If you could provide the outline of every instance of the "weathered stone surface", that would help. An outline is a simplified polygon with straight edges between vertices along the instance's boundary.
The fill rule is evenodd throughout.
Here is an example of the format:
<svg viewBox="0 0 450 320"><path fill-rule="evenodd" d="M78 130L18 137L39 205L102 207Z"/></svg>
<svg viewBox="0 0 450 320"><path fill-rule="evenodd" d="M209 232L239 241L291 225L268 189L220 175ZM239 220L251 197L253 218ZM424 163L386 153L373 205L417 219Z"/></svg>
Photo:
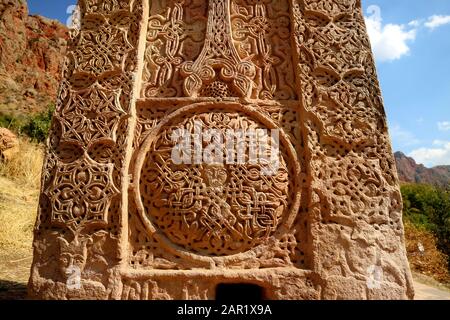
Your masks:
<svg viewBox="0 0 450 320"><path fill-rule="evenodd" d="M81 0L82 28L72 33L43 175L39 215L35 230L34 259L29 286L30 297L53 299L215 299L218 284L250 284L260 286L267 299L408 299L414 296L411 277L404 247L401 197L378 83L359 0L278 0L256 1L234 0L184 1L107 1ZM252 163L252 140L248 135L232 138L246 146L244 155L207 137L206 132L218 132L220 137L232 130L239 132L272 130L279 134L277 165L274 170L274 158ZM207 162L194 152L187 157L192 163L175 160L174 153L185 159L187 147L208 148L208 142L219 144L218 153L234 160L225 164ZM182 148L176 141L185 137L193 137Z"/></svg>

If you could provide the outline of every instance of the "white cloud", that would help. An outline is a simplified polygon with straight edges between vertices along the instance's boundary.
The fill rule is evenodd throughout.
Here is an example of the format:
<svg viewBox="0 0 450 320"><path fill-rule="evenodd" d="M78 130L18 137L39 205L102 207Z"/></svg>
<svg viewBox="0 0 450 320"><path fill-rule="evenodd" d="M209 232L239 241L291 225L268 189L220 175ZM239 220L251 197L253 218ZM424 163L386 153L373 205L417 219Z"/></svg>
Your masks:
<svg viewBox="0 0 450 320"><path fill-rule="evenodd" d="M428 28L432 30L438 27L448 24L450 24L450 15L446 16L440 15L434 15L430 17L429 17L427 21L424 25Z"/></svg>
<svg viewBox="0 0 450 320"><path fill-rule="evenodd" d="M445 121L441 122L438 122L438 129L441 131L450 131L450 121Z"/></svg>
<svg viewBox="0 0 450 320"><path fill-rule="evenodd" d="M409 156L415 159L417 163L421 163L429 167L433 167L439 165L450 165L450 141L434 141L435 148L420 148L412 151Z"/></svg>
<svg viewBox="0 0 450 320"><path fill-rule="evenodd" d="M408 26L417 28L421 26L421 21L419 20L414 20L410 22L409 21Z"/></svg>
<svg viewBox="0 0 450 320"><path fill-rule="evenodd" d="M434 146L437 146L441 147L446 145L447 143L447 141L441 140L434 140L433 143Z"/></svg>
<svg viewBox="0 0 450 320"><path fill-rule="evenodd" d="M420 140L416 138L414 134L406 130L405 130L398 125L393 125L390 130L390 134L394 143L395 143L401 148L407 148L405 147L416 145L420 143Z"/></svg>
<svg viewBox="0 0 450 320"><path fill-rule="evenodd" d="M411 21L408 25L396 24L390 24L382 25L381 9L377 6L372 5L367 9L367 13L371 15L365 18L368 31L375 57L380 61L391 61L399 59L410 52L409 42L415 40L417 32L417 28L421 23L417 20Z"/></svg>

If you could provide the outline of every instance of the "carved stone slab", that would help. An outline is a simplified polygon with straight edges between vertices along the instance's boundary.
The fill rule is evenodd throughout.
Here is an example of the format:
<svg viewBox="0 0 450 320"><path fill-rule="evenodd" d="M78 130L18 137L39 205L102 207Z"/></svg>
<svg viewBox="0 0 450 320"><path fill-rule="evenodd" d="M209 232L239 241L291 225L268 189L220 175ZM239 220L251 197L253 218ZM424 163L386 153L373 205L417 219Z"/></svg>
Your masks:
<svg viewBox="0 0 450 320"><path fill-rule="evenodd" d="M266 299L410 299L415 296L404 246L401 196L377 77L359 0L80 0L81 29L73 30L46 155L38 217L35 228L34 258L28 292L33 299L215 299L218 284L259 285ZM276 158L271 157L264 141L277 148ZM224 161L207 161L214 154Z"/></svg>

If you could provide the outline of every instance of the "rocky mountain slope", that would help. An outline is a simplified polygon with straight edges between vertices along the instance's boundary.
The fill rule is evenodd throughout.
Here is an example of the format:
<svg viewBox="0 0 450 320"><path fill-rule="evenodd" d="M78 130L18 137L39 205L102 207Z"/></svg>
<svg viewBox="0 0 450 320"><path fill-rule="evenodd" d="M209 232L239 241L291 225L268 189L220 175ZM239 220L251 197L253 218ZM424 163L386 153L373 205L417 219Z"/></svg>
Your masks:
<svg viewBox="0 0 450 320"><path fill-rule="evenodd" d="M40 16L29 16L26 0L0 0L0 115L10 114L15 115L28 114L44 110L50 104L54 102L61 75L61 65L67 43L68 35L68 28L56 20L50 20Z"/></svg>
<svg viewBox="0 0 450 320"><path fill-rule="evenodd" d="M439 166L432 168L427 168L421 164L417 164L413 158L407 156L401 152L396 152L395 157L400 180L404 182L421 183L425 183L447 188L450 188L450 166Z"/></svg>

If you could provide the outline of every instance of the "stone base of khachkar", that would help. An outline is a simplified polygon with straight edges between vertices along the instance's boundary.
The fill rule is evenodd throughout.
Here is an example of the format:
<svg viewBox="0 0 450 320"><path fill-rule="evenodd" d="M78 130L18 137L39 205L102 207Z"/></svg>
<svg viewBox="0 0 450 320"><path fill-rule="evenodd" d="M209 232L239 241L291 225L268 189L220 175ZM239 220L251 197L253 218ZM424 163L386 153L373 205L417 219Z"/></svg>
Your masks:
<svg viewBox="0 0 450 320"><path fill-rule="evenodd" d="M359 0L264 0L154 1L80 0L81 29L73 31L46 157L38 219L35 227L34 256L29 291L31 298L62 299L215 299L219 288L257 288L264 299L411 299L414 293L404 246L401 199L379 86Z"/></svg>

